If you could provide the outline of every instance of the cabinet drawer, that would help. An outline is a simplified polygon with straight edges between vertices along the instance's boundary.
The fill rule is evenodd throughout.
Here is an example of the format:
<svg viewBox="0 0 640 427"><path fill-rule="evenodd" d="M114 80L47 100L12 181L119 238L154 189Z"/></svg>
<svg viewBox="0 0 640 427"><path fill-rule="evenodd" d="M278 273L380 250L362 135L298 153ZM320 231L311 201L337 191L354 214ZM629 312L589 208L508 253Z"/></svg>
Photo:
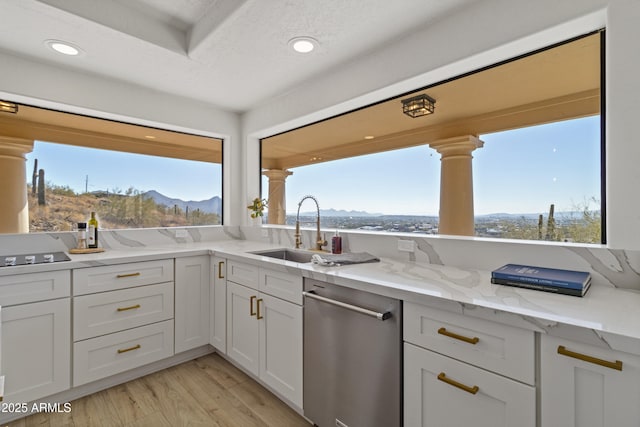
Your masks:
<svg viewBox="0 0 640 427"><path fill-rule="evenodd" d="M144 286L121 290L74 297L74 341L82 340L173 318L174 296L173 281L161 284Z"/></svg>
<svg viewBox="0 0 640 427"><path fill-rule="evenodd" d="M165 321L74 343L74 354L73 385L77 386L135 368L173 355L173 320Z"/></svg>
<svg viewBox="0 0 640 427"><path fill-rule="evenodd" d="M253 265L229 260L227 263L227 280L250 287L254 289L258 289L259 275L259 267Z"/></svg>
<svg viewBox="0 0 640 427"><path fill-rule="evenodd" d="M71 275L69 270L56 271L5 276L0 276L0 306L7 306L56 298L67 297L70 295L70 291Z"/></svg>
<svg viewBox="0 0 640 427"><path fill-rule="evenodd" d="M285 272L283 272L261 268L259 271L260 275L259 280L259 291L281 298L299 305L302 305L303 277Z"/></svg>
<svg viewBox="0 0 640 427"><path fill-rule="evenodd" d="M80 295L98 292L107 291L158 283L173 281L174 270L173 269L174 264L173 259L162 260L85 268L73 270L73 291L74 295Z"/></svg>
<svg viewBox="0 0 640 427"><path fill-rule="evenodd" d="M404 340L433 351L450 356L488 370L531 384L535 384L534 371L535 367L534 332L482 319L468 317L458 314L405 301L404 308Z"/></svg>
<svg viewBox="0 0 640 427"><path fill-rule="evenodd" d="M451 358L405 343L404 348L404 424L408 426L464 426L493 427L534 427L536 423L536 387L526 385L455 360Z"/></svg>

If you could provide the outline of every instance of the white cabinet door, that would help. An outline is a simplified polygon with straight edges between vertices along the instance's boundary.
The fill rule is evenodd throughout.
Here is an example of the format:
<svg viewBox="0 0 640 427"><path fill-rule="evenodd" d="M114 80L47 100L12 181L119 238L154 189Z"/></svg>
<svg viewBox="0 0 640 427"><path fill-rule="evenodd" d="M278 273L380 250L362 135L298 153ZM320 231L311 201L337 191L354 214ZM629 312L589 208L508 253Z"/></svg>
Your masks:
<svg viewBox="0 0 640 427"><path fill-rule="evenodd" d="M20 305L2 308L1 374L5 376L5 390L4 401L18 403L29 402L70 388L71 370L71 331L70 298L54 300Z"/></svg>
<svg viewBox="0 0 640 427"><path fill-rule="evenodd" d="M404 347L404 426L409 427L423 426L456 427L471 425L479 427L534 427L536 423L535 388L419 347L405 342ZM559 426L567 424L555 424Z"/></svg>
<svg viewBox="0 0 640 427"><path fill-rule="evenodd" d="M226 353L226 305L227 301L226 294L227 290L226 277L226 261L224 258L212 257L212 272L213 270L212 286L210 293L210 344L216 348L219 352Z"/></svg>
<svg viewBox="0 0 640 427"><path fill-rule="evenodd" d="M208 255L180 258L176 258L175 263L175 354L209 343L209 323L210 259Z"/></svg>
<svg viewBox="0 0 640 427"><path fill-rule="evenodd" d="M640 356L597 347L547 335L541 337L541 407L542 427L566 426L595 427L627 427L640 425Z"/></svg>
<svg viewBox="0 0 640 427"><path fill-rule="evenodd" d="M265 294L260 294L257 303L257 314L260 319L260 379L276 391L302 409L303 374L303 330L302 307Z"/></svg>
<svg viewBox="0 0 640 427"><path fill-rule="evenodd" d="M246 369L257 376L259 373L259 323L256 318L257 317L256 304L258 297L258 293L256 290L228 281L227 286L227 355Z"/></svg>

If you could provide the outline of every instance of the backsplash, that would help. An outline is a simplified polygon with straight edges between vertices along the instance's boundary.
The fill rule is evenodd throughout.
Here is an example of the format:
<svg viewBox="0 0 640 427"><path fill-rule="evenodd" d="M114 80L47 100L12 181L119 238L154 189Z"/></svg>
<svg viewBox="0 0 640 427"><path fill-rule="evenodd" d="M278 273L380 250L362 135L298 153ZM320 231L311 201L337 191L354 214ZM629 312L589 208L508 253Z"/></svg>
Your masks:
<svg viewBox="0 0 640 427"><path fill-rule="evenodd" d="M377 256L404 261L411 261L490 271L508 263L514 263L592 272L592 285L614 287L640 291L640 251L612 250L599 245L586 245L529 241L499 240L450 236L423 236L411 234L388 234L384 233L341 230L343 252L369 252ZM263 241L287 247L295 247L294 229L282 227L242 227L243 237L249 240ZM302 229L303 247L310 248L315 237L315 230ZM398 251L398 240L410 240L415 242L415 251L411 253ZM335 230L326 230L326 236L332 236ZM262 237L266 229L269 237Z"/></svg>
<svg viewBox="0 0 640 427"><path fill-rule="evenodd" d="M458 237L426 236L410 234L392 234L373 232L341 230L343 252L368 252L379 257L410 262L416 262L490 271L507 263L515 263L592 272L594 286L605 286L640 291L640 251L613 250L597 245L587 245ZM127 230L100 230L99 244L106 249L120 249L178 245L182 244L224 240L248 240L264 242L291 248L295 246L294 229L277 226L246 227L228 226L205 226L199 227L139 229ZM65 251L76 246L76 234L72 232L44 233L0 235L0 255L28 254L32 252ZM303 247L310 248L315 237L315 229L302 229ZM398 240L410 240L415 242L415 252L398 252ZM323 230L328 239L336 230Z"/></svg>

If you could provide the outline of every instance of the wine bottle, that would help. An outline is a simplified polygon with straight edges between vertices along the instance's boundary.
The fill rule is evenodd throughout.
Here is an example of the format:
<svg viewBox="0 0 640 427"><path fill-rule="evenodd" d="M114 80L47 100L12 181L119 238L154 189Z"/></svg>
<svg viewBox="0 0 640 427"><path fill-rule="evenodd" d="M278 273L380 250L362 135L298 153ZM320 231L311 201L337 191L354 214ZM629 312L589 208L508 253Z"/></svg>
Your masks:
<svg viewBox="0 0 640 427"><path fill-rule="evenodd" d="M91 216L88 222L88 248L98 248L98 221L95 212L91 212Z"/></svg>

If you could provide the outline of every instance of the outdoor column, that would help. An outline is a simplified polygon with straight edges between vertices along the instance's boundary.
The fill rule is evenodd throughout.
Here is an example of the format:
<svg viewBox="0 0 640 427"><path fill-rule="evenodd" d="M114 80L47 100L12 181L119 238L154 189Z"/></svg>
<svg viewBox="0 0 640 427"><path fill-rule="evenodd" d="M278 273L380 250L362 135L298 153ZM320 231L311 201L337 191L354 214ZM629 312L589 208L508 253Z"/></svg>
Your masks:
<svg viewBox="0 0 640 427"><path fill-rule="evenodd" d="M439 234L474 236L475 232L474 223L472 160L472 151L483 146L483 142L474 135L465 136L446 139L430 143L429 146L441 154L440 208L439 213Z"/></svg>
<svg viewBox="0 0 640 427"><path fill-rule="evenodd" d="M0 136L0 182L2 186L0 197L0 233L29 233L29 215L27 193L26 168L26 159L25 155L33 150L33 141Z"/></svg>
<svg viewBox="0 0 640 427"><path fill-rule="evenodd" d="M263 174L268 177L269 181L268 210L268 214L267 223L272 224L285 224L286 220L286 208L285 181L287 177L293 174L292 171L279 169L271 169L263 171Z"/></svg>

